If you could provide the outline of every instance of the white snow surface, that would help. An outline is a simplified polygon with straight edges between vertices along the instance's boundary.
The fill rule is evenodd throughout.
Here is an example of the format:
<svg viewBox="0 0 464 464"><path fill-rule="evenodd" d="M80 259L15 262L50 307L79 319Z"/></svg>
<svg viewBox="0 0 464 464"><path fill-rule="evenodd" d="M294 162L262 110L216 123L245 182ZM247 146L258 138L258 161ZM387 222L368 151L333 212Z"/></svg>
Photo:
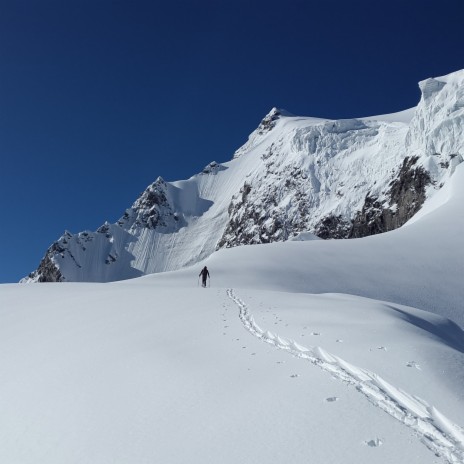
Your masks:
<svg viewBox="0 0 464 464"><path fill-rule="evenodd" d="M388 464L464 463L464 218L464 167L454 155L447 169L441 168L434 151L439 146L441 157L463 153L458 128L463 118L458 96L464 76L461 72L421 83L423 96L417 108L396 118L382 117L337 122L280 115L271 131L251 134L248 144L229 164L208 166L206 172L185 181L167 183L159 178L137 202L145 207L155 195L162 205L157 216L137 215L130 208L119 224L105 224L100 231L63 236L67 247L60 270L77 279L84 266L92 268L91 281L139 277L111 283L0 284L0 463L15 464L237 463ZM317 131L325 131L324 139L337 146L325 169L314 171L326 200L343 213L366 192L334 196L324 188L324 175L337 180L343 165L345 183L371 174L388 181L392 164L403 159L405 147L444 184L440 189L431 188L422 210L404 226L392 232L355 240L319 240L307 231L287 242L213 250L226 222L229 202L247 177L259 186L262 181L262 156L277 142L287 154L280 163L313 163L322 155L316 142L312 160L306 155ZM211 275L208 288L199 287L199 270L207 264ZM158 228L139 227L136 221L148 222L159 219ZM139 276L151 272L188 266L176 271ZM322 212L327 207L316 194L315 204ZM446 123L437 115L453 109ZM429 150L419 156L420 146Z"/></svg>
<svg viewBox="0 0 464 464"><path fill-rule="evenodd" d="M448 316L463 325L464 218L461 211L464 198L464 165L460 165L444 188L424 206L424 215L397 231L357 240L307 240L223 249L191 268L112 283L71 283L0 286L0 462L16 464L133 463L239 463L389 464L464 463L464 333ZM198 287L198 272L206 264L211 272L210 288Z"/></svg>
<svg viewBox="0 0 464 464"><path fill-rule="evenodd" d="M464 287L462 278L464 274L464 164L458 166L450 182L427 201L419 215L397 230L360 239L292 241L262 245L252 245L220 250L202 263L215 270L215 284L224 287L255 288L303 293L347 293L417 307L449 318L464 328ZM156 276L157 281L167 286L187 285L191 278L192 270L188 268L174 273L162 273ZM141 278L154 279L153 275Z"/></svg>
<svg viewBox="0 0 464 464"><path fill-rule="evenodd" d="M422 166L430 173L434 184L429 186L426 193L428 198L433 198L452 176L464 156L464 70L446 76L420 82L422 97L417 107L394 114L341 120L300 117L273 109L229 162L218 164L213 162L201 173L183 181L166 182L159 177L143 194L116 224L106 224L96 232L87 231L77 234L65 234L58 242L59 248L51 258L66 281L106 282L131 278L153 273L175 270L200 262L215 251L225 231L229 218L228 209L234 199L240 198L244 183L253 187L249 196L255 213L269 216L269 229L273 228L273 217L283 217L301 221L309 232L327 216L340 217L348 223L363 206L366 196L376 197L381 203L406 157L418 157L417 166ZM147 215L154 213L149 197L154 194L163 196L162 204L157 211L159 221L156 226L147 227ZM254 230L251 224L249 234L253 236Z"/></svg>

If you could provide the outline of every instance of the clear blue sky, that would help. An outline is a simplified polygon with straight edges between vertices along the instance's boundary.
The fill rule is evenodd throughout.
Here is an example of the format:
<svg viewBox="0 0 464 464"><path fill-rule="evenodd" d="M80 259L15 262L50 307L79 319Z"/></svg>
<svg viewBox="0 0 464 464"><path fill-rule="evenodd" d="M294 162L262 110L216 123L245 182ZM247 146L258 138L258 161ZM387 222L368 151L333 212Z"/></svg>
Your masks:
<svg viewBox="0 0 464 464"><path fill-rule="evenodd" d="M168 180L187 178L201 170L210 160L227 161L273 105L300 115L340 118L389 113L416 105L419 97L417 81L464 68L464 2L460 0L343 1L279 0L198 0L194 1L120 0L0 0L0 282L15 282L35 269L48 246L65 231L94 230L106 220L114 223L147 185L159 175Z"/></svg>

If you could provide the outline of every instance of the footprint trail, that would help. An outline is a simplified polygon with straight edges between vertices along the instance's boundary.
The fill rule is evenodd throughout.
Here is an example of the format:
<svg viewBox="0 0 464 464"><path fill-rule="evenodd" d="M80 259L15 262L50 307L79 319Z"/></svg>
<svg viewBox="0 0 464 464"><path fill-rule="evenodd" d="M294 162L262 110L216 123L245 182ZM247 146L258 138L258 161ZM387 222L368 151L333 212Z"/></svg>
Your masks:
<svg viewBox="0 0 464 464"><path fill-rule="evenodd" d="M373 372L353 365L319 347L305 347L292 340L284 338L269 331L265 331L257 325L247 306L241 299L237 297L233 289L227 289L227 296L238 306L240 320L248 332L265 342L289 353L294 356L308 361L326 371L335 378L355 387L361 393L375 406L381 409L414 431L424 445L436 455L441 457L451 464L464 463L464 430L449 420L434 407L425 401L394 386Z"/></svg>

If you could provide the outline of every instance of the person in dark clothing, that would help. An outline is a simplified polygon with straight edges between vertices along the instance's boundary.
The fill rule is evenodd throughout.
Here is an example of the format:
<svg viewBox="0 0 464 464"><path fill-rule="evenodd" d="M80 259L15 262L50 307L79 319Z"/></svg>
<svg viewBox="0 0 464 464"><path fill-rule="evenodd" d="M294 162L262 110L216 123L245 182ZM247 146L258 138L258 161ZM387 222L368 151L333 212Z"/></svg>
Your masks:
<svg viewBox="0 0 464 464"><path fill-rule="evenodd" d="M209 277L209 272L206 266L201 270L199 276L202 276L202 287L206 287L207 278Z"/></svg>

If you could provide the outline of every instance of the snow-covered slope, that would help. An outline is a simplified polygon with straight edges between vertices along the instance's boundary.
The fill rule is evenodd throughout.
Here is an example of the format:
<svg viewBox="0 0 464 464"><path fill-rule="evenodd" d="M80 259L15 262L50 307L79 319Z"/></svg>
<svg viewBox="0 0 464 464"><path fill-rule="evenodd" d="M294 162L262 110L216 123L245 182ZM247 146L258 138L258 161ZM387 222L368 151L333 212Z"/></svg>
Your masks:
<svg viewBox="0 0 464 464"><path fill-rule="evenodd" d="M113 283L69 283L34 285L0 285L0 462L26 464L129 463L183 463L324 464L464 464L464 333L457 323L464 327L464 214L464 163L443 186L404 227L383 234L352 240L318 240L306 231L297 240L219 250L193 267ZM160 182L139 203L146 210L154 197L163 206L151 215L130 211L125 219L129 225L141 220L169 231L189 217L175 217L166 204L175 204L187 187ZM207 264L211 274L211 288L198 287L198 271ZM190 212L213 207L193 199Z"/></svg>
<svg viewBox="0 0 464 464"><path fill-rule="evenodd" d="M454 341L463 334L443 319L411 308L334 294L316 296L252 290L234 289L229 298L225 288L163 288L147 280L134 284L49 284L38 286L0 285L0 362L3 380L0 384L0 462L21 464L128 463L168 462L172 464L216 462L234 464L238 462L316 464L463 463L463 347Z"/></svg>
<svg viewBox="0 0 464 464"><path fill-rule="evenodd" d="M273 109L229 162L221 164L211 163L199 174L185 181L166 182L159 177L124 214L116 224L106 223L95 232L66 233L50 247L39 267L24 281L111 281L135 277L155 272L179 269L204 259L217 249L239 245L284 241L303 232L310 232L322 238L350 238L371 235L400 227L419 210L426 198L432 197L451 177L457 165L464 159L464 136L460 129L464 122L464 70L447 76L420 82L422 97L416 108L391 115L343 120L326 120L293 116L285 112Z"/></svg>
<svg viewBox="0 0 464 464"><path fill-rule="evenodd" d="M456 464L464 462L464 332L446 317L452 309L456 321L464 325L462 276L464 272L464 163L436 196L426 201L420 216L396 231L356 240L315 240L305 233L301 240L221 250L192 268L106 284L72 283L35 285L0 285L0 462L28 464L160 462L179 463L219 463L372 464ZM198 287L198 269L206 263L211 271L211 288ZM435 314L421 310L428 305Z"/></svg>
<svg viewBox="0 0 464 464"><path fill-rule="evenodd" d="M163 286L188 286L196 281L197 268L206 264L211 271L214 284L221 287L231 286L245 288L303 293L339 293L352 294L419 308L451 319L464 328L464 287L463 283L464 267L464 163L456 168L456 172L447 184L425 203L423 209L403 227L387 233L353 240L316 240L292 241L254 246L246 246L218 251L199 265L172 273L164 273L143 277L142 280L152 281Z"/></svg>

